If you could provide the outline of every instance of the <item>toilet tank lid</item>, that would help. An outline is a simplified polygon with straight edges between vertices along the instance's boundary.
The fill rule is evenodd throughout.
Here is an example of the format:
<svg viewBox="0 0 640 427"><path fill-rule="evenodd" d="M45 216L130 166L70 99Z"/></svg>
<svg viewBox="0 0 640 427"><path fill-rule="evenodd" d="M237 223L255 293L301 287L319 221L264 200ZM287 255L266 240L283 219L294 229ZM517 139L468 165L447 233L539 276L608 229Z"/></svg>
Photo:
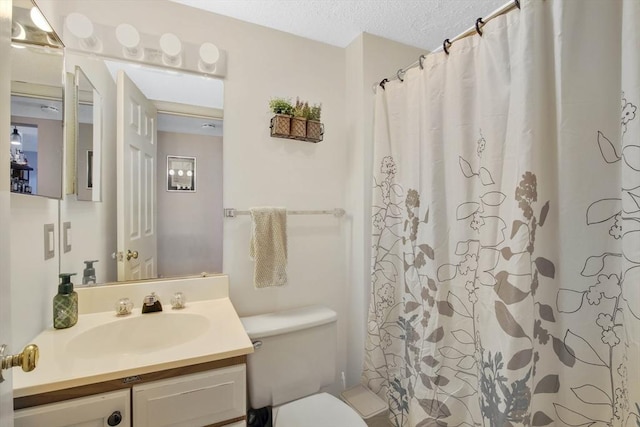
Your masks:
<svg viewBox="0 0 640 427"><path fill-rule="evenodd" d="M317 305L264 314L245 317L241 318L242 323L250 339L257 339L292 332L322 325L337 321L337 312L327 307Z"/></svg>

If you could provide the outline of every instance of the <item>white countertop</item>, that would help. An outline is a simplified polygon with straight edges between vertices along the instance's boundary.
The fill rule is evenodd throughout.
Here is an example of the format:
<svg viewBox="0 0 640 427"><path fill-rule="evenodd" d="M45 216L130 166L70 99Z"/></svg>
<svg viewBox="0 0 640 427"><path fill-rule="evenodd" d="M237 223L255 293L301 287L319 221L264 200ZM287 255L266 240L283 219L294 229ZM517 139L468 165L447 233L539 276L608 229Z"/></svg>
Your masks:
<svg viewBox="0 0 640 427"><path fill-rule="evenodd" d="M120 354L116 356L96 354L90 357L80 356L68 351L68 346L73 338L97 326L112 322L116 322L138 316L153 316L157 313L141 314L139 308L134 310L131 315L123 317L116 316L114 311L79 315L78 324L68 329L58 330L50 328L38 335L32 342L40 348L40 357L36 369L28 374L14 369L13 376L14 394L16 398L153 372L219 360L253 353L253 347L231 302L228 297L214 299L191 302L187 302L187 307L181 310L171 310L170 304L165 304L163 315L171 315L175 313L187 313L205 316L210 322L208 329L193 340L175 346L158 349L142 354Z"/></svg>

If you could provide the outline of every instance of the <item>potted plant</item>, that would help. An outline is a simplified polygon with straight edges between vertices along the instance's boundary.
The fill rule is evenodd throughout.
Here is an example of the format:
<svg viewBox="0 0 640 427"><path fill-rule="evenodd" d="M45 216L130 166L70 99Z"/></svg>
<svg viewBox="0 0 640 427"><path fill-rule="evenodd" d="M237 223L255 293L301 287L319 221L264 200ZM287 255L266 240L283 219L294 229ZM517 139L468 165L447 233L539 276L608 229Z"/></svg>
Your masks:
<svg viewBox="0 0 640 427"><path fill-rule="evenodd" d="M271 110L275 115L271 121L271 136L289 136L291 129L291 116L293 113L293 107L290 101L285 98L272 98L269 102L269 106Z"/></svg>
<svg viewBox="0 0 640 427"><path fill-rule="evenodd" d="M315 104L308 109L306 134L308 138L318 141L320 141L322 137L323 131L322 125L320 121L321 117L321 104Z"/></svg>
<svg viewBox="0 0 640 427"><path fill-rule="evenodd" d="M307 103L301 101L297 97L295 106L293 108L293 116L291 120L291 136L299 138L306 138L306 120L305 113L309 108Z"/></svg>

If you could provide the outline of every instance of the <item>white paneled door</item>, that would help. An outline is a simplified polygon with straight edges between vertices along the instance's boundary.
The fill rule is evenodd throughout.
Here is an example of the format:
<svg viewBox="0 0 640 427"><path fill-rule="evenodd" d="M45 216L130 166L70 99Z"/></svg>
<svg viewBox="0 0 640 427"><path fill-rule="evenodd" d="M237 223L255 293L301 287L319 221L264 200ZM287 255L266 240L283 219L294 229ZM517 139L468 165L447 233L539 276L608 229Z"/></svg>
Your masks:
<svg viewBox="0 0 640 427"><path fill-rule="evenodd" d="M5 344L9 345L11 340L10 272L10 240L9 205L10 201L9 180L4 178L0 183L0 345ZM5 129L10 125L10 82L8 77L11 73L11 66L10 61L4 60L10 57L11 49L10 43L11 11L12 1L0 1L0 58L0 75L2 79L0 86L0 128ZM11 375L10 370L3 373L6 380L0 384L0 427L13 427L13 399ZM9 173L9 159L3 154L0 166L0 176L7 177ZM2 153L9 153L9 139L5 131L0 138L0 149Z"/></svg>
<svg viewBox="0 0 640 427"><path fill-rule="evenodd" d="M157 277L157 218L156 211L157 135L157 110L153 103L149 101L133 82L123 71L119 71L117 78L117 178L118 280L133 280Z"/></svg>

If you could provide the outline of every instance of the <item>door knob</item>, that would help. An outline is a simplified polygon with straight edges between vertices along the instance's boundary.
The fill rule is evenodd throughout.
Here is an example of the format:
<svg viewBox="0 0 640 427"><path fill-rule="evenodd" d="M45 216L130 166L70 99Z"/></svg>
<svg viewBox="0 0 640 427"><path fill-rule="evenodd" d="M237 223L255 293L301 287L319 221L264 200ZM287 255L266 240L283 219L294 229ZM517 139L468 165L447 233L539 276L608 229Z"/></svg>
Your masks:
<svg viewBox="0 0 640 427"><path fill-rule="evenodd" d="M2 370L8 369L13 367L20 366L24 372L29 372L34 370L37 364L39 357L39 349L34 343L26 346L21 353L14 355L9 355L5 356L5 352L8 347L4 344L0 346L0 382L4 381L2 374Z"/></svg>
<svg viewBox="0 0 640 427"><path fill-rule="evenodd" d="M131 258L136 259L138 258L138 251L134 251L128 250L127 253L126 258L128 262Z"/></svg>
<svg viewBox="0 0 640 427"><path fill-rule="evenodd" d="M109 426L115 426L119 425L122 420L122 416L120 411L115 411L108 417L107 422Z"/></svg>

